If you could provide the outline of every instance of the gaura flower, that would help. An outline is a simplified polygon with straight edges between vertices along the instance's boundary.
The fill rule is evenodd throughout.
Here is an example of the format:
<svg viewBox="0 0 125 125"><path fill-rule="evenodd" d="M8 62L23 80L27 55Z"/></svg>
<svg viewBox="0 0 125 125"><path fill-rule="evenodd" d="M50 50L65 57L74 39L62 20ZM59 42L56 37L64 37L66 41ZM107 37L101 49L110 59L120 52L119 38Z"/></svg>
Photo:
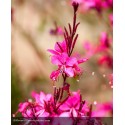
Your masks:
<svg viewBox="0 0 125 125"><path fill-rule="evenodd" d="M72 92L72 95L68 98L66 102L60 106L60 110L63 112L59 115L62 117L74 117L85 116L86 114L89 110L89 109L86 102L83 103L85 104L82 104L81 99L81 97L79 91L77 92Z"/></svg>
<svg viewBox="0 0 125 125"><path fill-rule="evenodd" d="M105 55L101 57L100 57L98 61L99 64L102 65L110 67L108 68L113 68L113 58L109 55Z"/></svg>
<svg viewBox="0 0 125 125"><path fill-rule="evenodd" d="M98 104L95 111L92 112L92 117L101 117L112 116L113 110L113 106L112 102L105 102L107 103Z"/></svg>
<svg viewBox="0 0 125 125"><path fill-rule="evenodd" d="M61 27L56 27L56 29L51 29L50 32L51 35L63 35L63 31Z"/></svg>
<svg viewBox="0 0 125 125"><path fill-rule="evenodd" d="M50 77L52 80L56 80L58 76L62 73L64 73L69 77L73 77L80 74L81 72L81 68L80 70L79 64L84 62L88 60L86 58L80 59L75 58L77 57L69 57L68 54L64 52L65 53L57 54L59 55L54 55L51 57L51 61L53 64L58 66L58 69L57 70L52 72L50 76Z"/></svg>
<svg viewBox="0 0 125 125"><path fill-rule="evenodd" d="M107 33L106 32L102 32L100 38L99 42L100 40L100 42L98 46L97 46L95 51L97 52L95 53L102 52L106 52L109 48L110 50L112 39L109 38Z"/></svg>
<svg viewBox="0 0 125 125"><path fill-rule="evenodd" d="M83 45L84 50L85 48L86 54L87 59L88 58L92 57L95 53L96 51L96 47L93 46L95 45L92 45L89 41L85 41Z"/></svg>
<svg viewBox="0 0 125 125"><path fill-rule="evenodd" d="M72 117L81 116L85 116L88 109L87 103L82 104L82 99L79 92L73 92L71 97L70 95L67 99L65 99L60 102L61 101L57 101L55 104L54 97L50 94L44 94L43 92L39 92L41 93L39 94L35 92L32 92L32 97L35 99L31 102L27 101L19 104L18 112L20 112L21 113L23 117L30 118L48 117L62 117L67 115L67 117L71 117L69 116L72 115Z"/></svg>
<svg viewBox="0 0 125 125"><path fill-rule="evenodd" d="M99 13L101 13L103 8L103 1L101 0L82 0L81 5L81 10L84 11L90 10L93 9L97 11Z"/></svg>
<svg viewBox="0 0 125 125"><path fill-rule="evenodd" d="M107 0L103 1L103 7L107 9L113 9L113 0Z"/></svg>

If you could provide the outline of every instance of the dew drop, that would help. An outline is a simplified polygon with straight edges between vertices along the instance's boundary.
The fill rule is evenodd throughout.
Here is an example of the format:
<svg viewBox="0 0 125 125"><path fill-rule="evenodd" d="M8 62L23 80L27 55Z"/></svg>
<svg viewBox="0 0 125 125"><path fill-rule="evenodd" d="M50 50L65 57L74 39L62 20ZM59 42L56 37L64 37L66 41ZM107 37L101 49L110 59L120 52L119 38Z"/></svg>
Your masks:
<svg viewBox="0 0 125 125"><path fill-rule="evenodd" d="M75 81L79 82L81 80L78 79Z"/></svg>
<svg viewBox="0 0 125 125"><path fill-rule="evenodd" d="M32 99L28 99L28 102L32 102Z"/></svg>
<svg viewBox="0 0 125 125"><path fill-rule="evenodd" d="M106 76L104 73L103 75L104 79Z"/></svg>
<svg viewBox="0 0 125 125"><path fill-rule="evenodd" d="M109 82L110 86L112 83L110 80Z"/></svg>
<svg viewBox="0 0 125 125"><path fill-rule="evenodd" d="M95 74L95 72L92 72L92 76L96 75Z"/></svg>
<svg viewBox="0 0 125 125"><path fill-rule="evenodd" d="M113 90L113 85L111 87Z"/></svg>
<svg viewBox="0 0 125 125"><path fill-rule="evenodd" d="M15 114L12 114L13 117L15 117Z"/></svg>
<svg viewBox="0 0 125 125"><path fill-rule="evenodd" d="M96 105L97 105L97 101L94 101L93 104Z"/></svg>

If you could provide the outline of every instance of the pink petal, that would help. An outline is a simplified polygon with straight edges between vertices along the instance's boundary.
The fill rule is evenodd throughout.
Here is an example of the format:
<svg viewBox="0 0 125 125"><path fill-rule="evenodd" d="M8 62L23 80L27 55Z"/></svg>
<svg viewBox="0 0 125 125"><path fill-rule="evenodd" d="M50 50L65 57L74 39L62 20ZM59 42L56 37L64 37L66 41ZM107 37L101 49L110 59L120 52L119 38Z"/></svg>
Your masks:
<svg viewBox="0 0 125 125"><path fill-rule="evenodd" d="M33 91L31 94L34 99L35 97L35 100L38 104L40 101L40 95Z"/></svg>
<svg viewBox="0 0 125 125"><path fill-rule="evenodd" d="M52 54L57 55L59 55L59 53L54 50L50 49L46 50Z"/></svg>
<svg viewBox="0 0 125 125"><path fill-rule="evenodd" d="M46 97L46 101L50 101L52 99L52 95L51 94L47 94Z"/></svg>
<svg viewBox="0 0 125 125"><path fill-rule="evenodd" d="M50 76L51 79L55 81L59 75L60 74L59 70L55 70L57 71L53 71Z"/></svg>
<svg viewBox="0 0 125 125"><path fill-rule="evenodd" d="M69 58L67 52L66 54L65 52L61 54L60 56L60 60L64 65L67 61L68 59Z"/></svg>
<svg viewBox="0 0 125 125"><path fill-rule="evenodd" d="M58 52L62 53L68 51L66 50L66 42L64 41L63 42L58 42L58 44L57 43L55 44L55 49ZM58 44L60 44L58 45ZM59 46L60 45L60 47ZM60 48L60 47L62 47Z"/></svg>
<svg viewBox="0 0 125 125"><path fill-rule="evenodd" d="M87 61L88 59L87 58L83 58L83 59L77 61L78 63L79 64Z"/></svg>
<svg viewBox="0 0 125 125"><path fill-rule="evenodd" d="M61 60L60 62L60 57L58 56L52 56L51 58L51 62L56 65L62 65Z"/></svg>
<svg viewBox="0 0 125 125"><path fill-rule="evenodd" d="M73 117L77 117L78 115L77 111L73 108L72 109Z"/></svg>
<svg viewBox="0 0 125 125"><path fill-rule="evenodd" d="M28 102L23 102L25 103L20 103L19 106L18 112L19 110L19 112L23 112L27 107L29 104Z"/></svg>
<svg viewBox="0 0 125 125"><path fill-rule="evenodd" d="M65 72L69 77L73 77L74 76L74 72L73 68L69 67L70 68L65 68Z"/></svg>
<svg viewBox="0 0 125 125"><path fill-rule="evenodd" d="M77 63L77 59L75 57L71 57L67 59L66 64L68 66L72 66Z"/></svg>
<svg viewBox="0 0 125 125"><path fill-rule="evenodd" d="M61 113L59 117L70 117L71 116L70 112L65 112Z"/></svg>

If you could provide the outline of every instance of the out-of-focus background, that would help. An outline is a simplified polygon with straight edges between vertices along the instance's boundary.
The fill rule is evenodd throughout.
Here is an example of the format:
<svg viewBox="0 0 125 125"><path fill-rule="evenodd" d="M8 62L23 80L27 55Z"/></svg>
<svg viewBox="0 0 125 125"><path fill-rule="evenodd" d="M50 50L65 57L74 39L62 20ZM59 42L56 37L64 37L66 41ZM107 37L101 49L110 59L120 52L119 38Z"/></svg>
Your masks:
<svg viewBox="0 0 125 125"><path fill-rule="evenodd" d="M50 34L50 30L55 28L55 21L59 27L69 26L67 24L72 22L73 10L69 0L12 0L12 41L11 39L12 47L12 60L11 87L12 99L11 97L12 105L12 113L16 112L19 103L24 101L31 97L31 92L34 91L38 92L43 91L46 93L53 93L52 82L49 77L51 72L57 68L50 63L50 55L47 51L47 49L53 49L55 42L63 40L63 36L59 35L54 35ZM98 103L108 102L112 102L112 89L109 84L109 74L112 74L112 68L107 68L103 66L99 66L97 62L99 55L93 56L85 63L80 66L84 69L83 75L78 79L69 79L69 83L71 83L71 90L76 91L80 89L84 99L91 103L95 101ZM110 34L108 18L108 12L103 12L103 15L101 17L96 11L83 12L79 11L77 17L78 15L77 21L81 23L78 28L78 32L79 36L74 52L78 52L84 57L86 53L84 47L84 42L89 41L93 44L99 44L99 39L101 32L107 32ZM55 84L60 87L61 83L59 82Z"/></svg>

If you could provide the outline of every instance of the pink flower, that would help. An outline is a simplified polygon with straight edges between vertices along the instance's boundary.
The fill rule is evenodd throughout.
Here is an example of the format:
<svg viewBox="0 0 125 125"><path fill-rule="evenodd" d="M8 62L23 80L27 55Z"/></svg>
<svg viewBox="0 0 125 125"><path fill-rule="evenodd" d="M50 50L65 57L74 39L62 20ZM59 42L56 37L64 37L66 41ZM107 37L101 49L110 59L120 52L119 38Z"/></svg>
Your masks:
<svg viewBox="0 0 125 125"><path fill-rule="evenodd" d="M110 67L108 68L113 68L113 58L112 57L108 55L103 55L105 56L100 57L98 61L99 64L102 65Z"/></svg>
<svg viewBox="0 0 125 125"><path fill-rule="evenodd" d="M46 103L49 101L53 101L52 95L50 94L46 94L41 91L40 94L35 93L37 92L32 92L32 97L35 98L36 103L41 104L39 105L43 107L46 101Z"/></svg>
<svg viewBox="0 0 125 125"><path fill-rule="evenodd" d="M109 48L110 44L110 39L109 41L108 34L106 32L102 32L101 35L100 40L100 44L98 50L99 48L99 51Z"/></svg>
<svg viewBox="0 0 125 125"><path fill-rule="evenodd" d="M81 116L85 116L86 114L89 110L89 109L86 103L82 104L81 95L80 97L79 91L77 92L72 92L72 95L68 98L66 102L60 106L60 109L62 112L60 116L63 117L78 117L80 115Z"/></svg>
<svg viewBox="0 0 125 125"><path fill-rule="evenodd" d="M81 10L86 11L87 10L94 9L98 12L100 13L102 11L103 7L103 1L101 0L82 0L81 6Z"/></svg>
<svg viewBox="0 0 125 125"><path fill-rule="evenodd" d="M112 102L105 102L107 103L99 104L98 103L96 110L92 112L92 117L106 117L108 115L112 116L113 110L113 106Z"/></svg>
<svg viewBox="0 0 125 125"><path fill-rule="evenodd" d="M23 102L25 103L20 103L19 106L18 112L22 113L22 116L25 117L33 117L34 115L32 108L32 106L30 102Z"/></svg>
<svg viewBox="0 0 125 125"><path fill-rule="evenodd" d="M35 100L35 102L28 102L20 103L19 106L18 112L22 113L22 116L25 117L49 117L51 112L49 112L51 108L51 106L48 107L49 104L50 106L50 102L53 103L53 98L51 94L46 94L46 95L42 92L39 93L41 94L38 94L34 92L32 92L32 96Z"/></svg>
<svg viewBox="0 0 125 125"><path fill-rule="evenodd" d="M35 100L32 102L28 102L20 103L19 106L18 112L22 113L22 116L25 117L31 118L48 117L62 117L66 116L68 117L72 116L73 117L81 116L85 116L88 111L88 108L86 103L85 102L83 103L82 99L79 92L73 92L72 95L65 99L61 101L56 101L55 98L56 100L58 95L59 97L59 93L55 96L56 93L55 92L54 97L50 94L45 94L42 92L40 92L40 94L35 93L37 92L32 92L32 96ZM60 91L59 89L58 92Z"/></svg>
<svg viewBox="0 0 125 125"><path fill-rule="evenodd" d="M32 92L32 97L35 98L35 103L36 103L41 107L37 109L39 110L35 113L40 117L48 117L53 113L51 112L52 106L51 108L52 105L50 104L54 103L54 100L52 95L50 94L45 94L42 92L39 93L41 94L38 94L34 92Z"/></svg>
<svg viewBox="0 0 125 125"><path fill-rule="evenodd" d="M86 51L86 57L89 58L94 55L96 50L94 46L95 45L92 45L89 41L85 41L83 45L83 46Z"/></svg>
<svg viewBox="0 0 125 125"><path fill-rule="evenodd" d="M103 7L107 9L113 9L113 0L105 0L103 3Z"/></svg>
<svg viewBox="0 0 125 125"><path fill-rule="evenodd" d="M51 35L63 35L63 31L61 27L56 27L56 29L51 29L50 32Z"/></svg>
<svg viewBox="0 0 125 125"><path fill-rule="evenodd" d="M96 48L95 52L97 53L98 52L105 52L109 49L110 49L111 44L112 40L109 38L107 33L106 32L102 32L100 38L100 43Z"/></svg>
<svg viewBox="0 0 125 125"><path fill-rule="evenodd" d="M21 112L25 111L25 110L29 104L28 102L23 102L25 103L20 103L19 106L19 110L18 108L19 112Z"/></svg>
<svg viewBox="0 0 125 125"><path fill-rule="evenodd" d="M58 42L56 43L54 49L56 50L48 49L48 50L51 54L58 55L64 52L67 52L67 49L66 42L64 41L60 42Z"/></svg>
<svg viewBox="0 0 125 125"><path fill-rule="evenodd" d="M84 62L88 60L84 58L83 59L79 59L79 60L75 57L69 57L67 53L62 53L58 55L53 55L51 58L51 62L59 67L58 68L57 70L52 72L50 76L51 79L56 80L60 73L64 73L69 77L73 77L80 74L81 73L81 69L79 68L79 64Z"/></svg>

